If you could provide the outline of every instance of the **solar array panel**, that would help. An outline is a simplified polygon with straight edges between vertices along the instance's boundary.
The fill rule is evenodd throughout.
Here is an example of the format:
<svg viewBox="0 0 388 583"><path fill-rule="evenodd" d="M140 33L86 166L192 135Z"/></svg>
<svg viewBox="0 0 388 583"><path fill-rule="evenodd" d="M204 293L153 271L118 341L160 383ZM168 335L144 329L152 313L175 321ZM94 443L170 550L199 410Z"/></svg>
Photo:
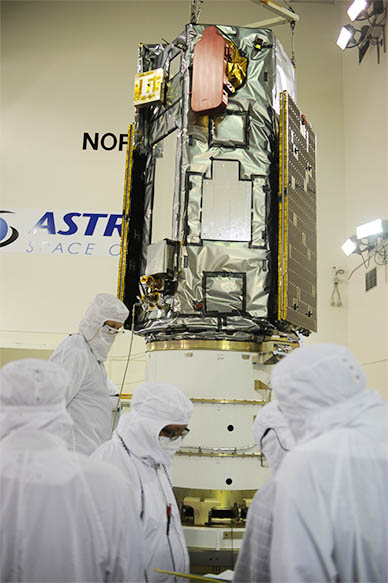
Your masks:
<svg viewBox="0 0 388 583"><path fill-rule="evenodd" d="M316 245L316 180L315 147L316 143L314 131L287 92L282 92L281 97L280 128L279 141L280 145L279 166L280 171L279 182L279 232L278 319L311 331L317 331L317 268Z"/></svg>

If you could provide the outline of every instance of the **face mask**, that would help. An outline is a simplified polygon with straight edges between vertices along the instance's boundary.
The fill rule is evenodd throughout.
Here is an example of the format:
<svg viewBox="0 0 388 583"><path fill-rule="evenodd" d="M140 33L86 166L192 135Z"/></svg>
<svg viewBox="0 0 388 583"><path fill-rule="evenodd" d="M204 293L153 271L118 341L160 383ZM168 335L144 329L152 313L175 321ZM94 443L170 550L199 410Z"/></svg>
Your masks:
<svg viewBox="0 0 388 583"><path fill-rule="evenodd" d="M104 362L108 355L110 349L117 335L111 333L103 326L98 332L95 337L88 341L89 346L91 347L92 351L96 358L100 362Z"/></svg>
<svg viewBox="0 0 388 583"><path fill-rule="evenodd" d="M159 439L159 443L163 450L167 452L169 455L173 456L180 447L181 447L184 437L180 437L174 440L172 440L168 437L164 436L160 436Z"/></svg>

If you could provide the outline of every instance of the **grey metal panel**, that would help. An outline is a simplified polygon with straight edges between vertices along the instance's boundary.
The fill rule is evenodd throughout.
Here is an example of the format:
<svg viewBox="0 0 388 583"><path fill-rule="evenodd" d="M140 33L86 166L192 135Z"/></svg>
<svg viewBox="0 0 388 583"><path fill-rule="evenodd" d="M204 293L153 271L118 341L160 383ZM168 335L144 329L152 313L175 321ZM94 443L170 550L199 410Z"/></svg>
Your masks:
<svg viewBox="0 0 388 583"><path fill-rule="evenodd" d="M203 188L201 237L204 239L224 241L251 241L251 182L239 180L239 163L234 161L223 161L215 160L212 167L212 178L204 180Z"/></svg>
<svg viewBox="0 0 388 583"><path fill-rule="evenodd" d="M245 312L246 294L246 287L245 274L219 272L215 273L204 272L203 277L203 287L204 309L205 313L219 312L223 314L234 313L241 313Z"/></svg>
<svg viewBox="0 0 388 583"><path fill-rule="evenodd" d="M188 173L186 177L187 183L186 189L187 189L186 213L187 221L187 226L185 230L185 242L191 244L201 244L201 225L202 203L202 194L203 176L200 174L194 174Z"/></svg>
<svg viewBox="0 0 388 583"><path fill-rule="evenodd" d="M147 251L147 263L145 275L155 275L173 273L174 267L174 259L175 247L169 243L168 239L163 239L163 240L148 246Z"/></svg>
<svg viewBox="0 0 388 583"><path fill-rule="evenodd" d="M247 112L237 110L227 111L223 115L216 118L211 116L209 118L209 145L212 146L220 145L224 147L238 148L243 147L248 147L248 139L249 117Z"/></svg>
<svg viewBox="0 0 388 583"><path fill-rule="evenodd" d="M152 123L150 127L150 143L153 145L174 131L178 126L177 120L179 119L181 112L181 106L180 102L176 102L175 104L168 108L160 112L155 118Z"/></svg>
<svg viewBox="0 0 388 583"><path fill-rule="evenodd" d="M252 228L251 247L262 247L266 248L268 245L267 230L268 232L267 218L267 195L269 196L270 191L268 181L268 177L263 176L253 178L253 187L252 200L253 204L252 209Z"/></svg>

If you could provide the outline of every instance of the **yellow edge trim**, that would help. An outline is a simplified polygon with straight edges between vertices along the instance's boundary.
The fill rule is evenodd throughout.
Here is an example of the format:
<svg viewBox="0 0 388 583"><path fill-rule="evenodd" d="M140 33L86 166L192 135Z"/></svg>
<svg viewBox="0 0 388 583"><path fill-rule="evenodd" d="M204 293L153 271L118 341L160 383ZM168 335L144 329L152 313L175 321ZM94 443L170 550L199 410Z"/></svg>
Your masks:
<svg viewBox="0 0 388 583"><path fill-rule="evenodd" d="M282 319L281 306L282 281L282 250L283 246L282 237L282 204L280 201L279 206L279 220L278 243L278 319L280 320Z"/></svg>
<svg viewBox="0 0 388 583"><path fill-rule="evenodd" d="M286 320L287 314L287 294L288 276L287 272L288 266L288 131L289 127L288 120L288 96L287 92L284 92L284 118L285 122L284 135L284 193L285 191L284 200L284 206L283 211L284 225L283 230L284 234L283 249L284 260L283 265L283 319Z"/></svg>
<svg viewBox="0 0 388 583"><path fill-rule="evenodd" d="M288 274L287 272L288 268L288 225L287 227L288 221L288 202L287 197L285 197L284 204L284 263L283 286L283 319L286 320L287 314L287 296Z"/></svg>
<svg viewBox="0 0 388 583"><path fill-rule="evenodd" d="M129 124L126 157L123 205L123 218L121 232L119 267L117 293L117 297L121 300L123 300L124 292L124 282L126 271L127 245L128 231L125 219L129 212L130 199L132 175L133 155L134 146L133 133L133 124Z"/></svg>
<svg viewBox="0 0 388 583"><path fill-rule="evenodd" d="M282 320L282 309L281 300L282 294L283 272L282 267L283 247L282 226L283 222L282 217L282 202L280 198L279 205L278 230L278 319ZM284 133L283 114L284 95L283 91L280 95L279 139L279 189L278 193L281 198L283 190L283 175L282 171L283 163L283 131Z"/></svg>
<svg viewBox="0 0 388 583"><path fill-rule="evenodd" d="M279 196L283 196L283 201L279 202L278 260L278 316L279 320L286 320L287 314L287 284L288 280L287 276L288 260L288 198L287 190L288 182L288 94L285 90L281 95L280 106L281 104L279 136Z"/></svg>

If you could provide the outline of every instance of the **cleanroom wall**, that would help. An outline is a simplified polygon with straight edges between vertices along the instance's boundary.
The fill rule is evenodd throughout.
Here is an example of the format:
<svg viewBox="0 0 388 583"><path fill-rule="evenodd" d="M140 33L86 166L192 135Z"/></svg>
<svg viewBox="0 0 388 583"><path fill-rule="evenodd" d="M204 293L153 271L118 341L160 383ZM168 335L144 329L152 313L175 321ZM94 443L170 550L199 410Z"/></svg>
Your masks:
<svg viewBox="0 0 388 583"><path fill-rule="evenodd" d="M75 216L77 246L69 247L70 238L62 237L62 244L36 252L1 252L1 293L2 297L1 340L3 362L29 355L33 349L46 357L65 335L75 330L85 308L96 292L116 292L118 257L109 253L97 255L86 232L92 221L90 214L112 215L121 213L125 156L125 132L134 115L132 96L138 44L174 39L189 19L190 4L188 0L150 2L144 1L64 2L2 2L3 51L2 59L4 150L2 158L3 210L36 209L54 214L56 231L64 230L63 215L71 212L86 216ZM298 104L311 122L318 137L318 330L306 342L326 341L347 344L347 285L342 285L343 307L331 307L330 301L333 285L333 267L347 268L340 248L344 235L346 195L344 157L346 136L342 90L342 55L335 43L338 27L338 14L336 5L297 3L296 8L302 20L297 26L295 43ZM268 18L268 12L249 1L228 1L206 0L202 7L201 22L244 25ZM123 335L112 348L108 369L114 381L120 383L129 345L129 335ZM144 378L144 343L136 337L125 392L129 392ZM289 52L290 46L289 26L276 27L275 33ZM373 124L378 125L378 113L372 106L378 95L370 95ZM98 218L98 226L105 229L109 217Z"/></svg>
<svg viewBox="0 0 388 583"><path fill-rule="evenodd" d="M355 234L356 226L378 218L388 219L388 163L387 148L388 126L388 54L381 51L379 65L376 48L371 45L361 64L358 64L358 49L345 50L342 54L344 118L344 153L345 167L346 219L342 228L342 244L350 235ZM346 271L348 323L347 345L362 364L367 376L369 387L377 389L388 401L388 265L379 265L372 259L368 267L364 267L360 256L353 254L341 262ZM377 286L366 291L365 281L366 273L376 267L377 273ZM339 26L348 22L343 1L339 5Z"/></svg>

